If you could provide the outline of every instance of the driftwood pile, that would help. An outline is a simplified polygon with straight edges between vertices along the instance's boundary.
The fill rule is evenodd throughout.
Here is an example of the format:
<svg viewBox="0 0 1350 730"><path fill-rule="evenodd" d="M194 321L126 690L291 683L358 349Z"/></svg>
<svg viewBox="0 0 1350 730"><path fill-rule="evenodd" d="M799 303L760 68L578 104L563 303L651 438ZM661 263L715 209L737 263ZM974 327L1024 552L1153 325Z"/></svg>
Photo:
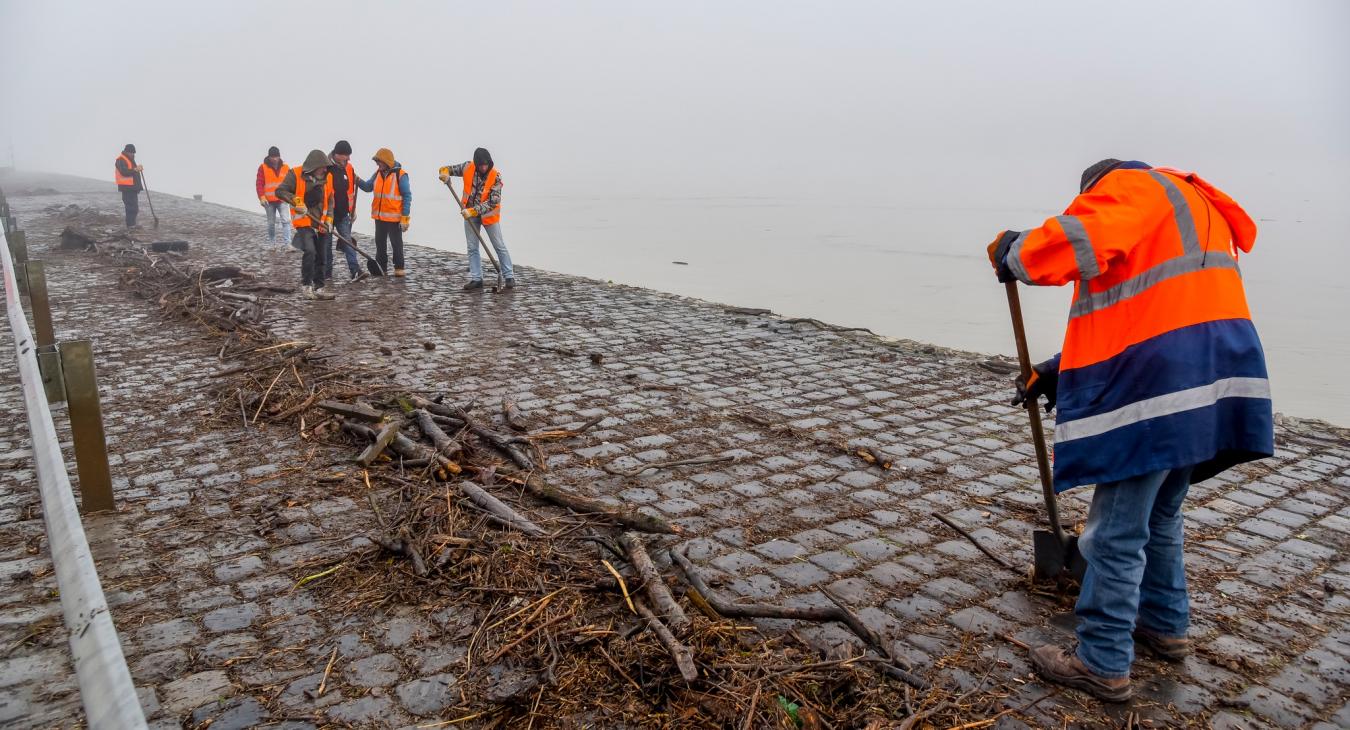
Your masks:
<svg viewBox="0 0 1350 730"><path fill-rule="evenodd" d="M220 358L231 364L210 375L222 419L238 420L242 428L298 428L301 437L351 459L346 477L319 479L314 489L350 489L368 502L372 515L368 546L307 564L295 587L322 595L331 610L379 622L383 612L411 605L452 625L438 640L468 646L454 667L457 722L479 727L600 726L846 728L917 727L999 711L998 696L955 697L943 688L931 687L840 599L824 590L828 604L783 606L737 603L719 595L715 577L703 577L676 542L681 530L661 518L615 500L593 498L547 479L547 453L585 435L599 420L531 430L518 407L503 401L499 414L374 382L372 373L336 363L308 342L279 341L263 325L268 288L233 267L192 267L180 255L103 241L94 247L123 267L122 285L176 316L190 318L221 336ZM836 622L857 637L861 651L823 658L791 628L795 622ZM781 619L773 637L744 619Z"/></svg>

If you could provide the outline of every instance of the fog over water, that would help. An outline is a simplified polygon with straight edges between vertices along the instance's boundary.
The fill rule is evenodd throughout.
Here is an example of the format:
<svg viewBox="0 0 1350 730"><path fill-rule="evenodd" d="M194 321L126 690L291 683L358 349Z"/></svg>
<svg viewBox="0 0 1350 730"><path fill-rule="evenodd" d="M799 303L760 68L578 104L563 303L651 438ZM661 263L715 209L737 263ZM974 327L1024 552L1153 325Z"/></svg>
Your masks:
<svg viewBox="0 0 1350 730"><path fill-rule="evenodd" d="M288 163L347 138L359 173L370 174L374 149L389 146L410 173L414 196L410 241L462 251L463 231L435 171L442 163L467 161L476 145L490 148L505 179L503 233L517 263L873 329L882 334L986 352L1013 352L1005 301L983 255L999 229L1032 227L1070 202L1084 166L1108 156L1196 170L1240 201L1261 226L1256 249L1241 262L1255 321L1267 348L1277 411L1350 423L1350 86L1350 2L868 2L496 3L386 2L0 2L0 163L38 169L111 180L113 158L128 141L136 144L151 189L258 210L252 181L268 145L279 145ZM1063 334L1069 290L1024 293L1034 356L1053 355Z"/></svg>

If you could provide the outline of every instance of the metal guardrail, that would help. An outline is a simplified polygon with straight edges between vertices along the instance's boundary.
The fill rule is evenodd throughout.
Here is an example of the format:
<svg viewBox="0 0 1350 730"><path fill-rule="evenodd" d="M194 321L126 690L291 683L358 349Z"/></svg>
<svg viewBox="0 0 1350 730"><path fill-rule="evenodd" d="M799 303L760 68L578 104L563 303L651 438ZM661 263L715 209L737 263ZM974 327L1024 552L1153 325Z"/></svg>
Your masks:
<svg viewBox="0 0 1350 730"><path fill-rule="evenodd" d="M20 301L19 282L9 248L9 232L15 228L11 218L0 235L0 261L3 267L6 308L13 336L32 443L32 450L50 551L57 580L72 657L88 727L95 730L146 728L146 723L96 570L74 497L40 375L35 344Z"/></svg>

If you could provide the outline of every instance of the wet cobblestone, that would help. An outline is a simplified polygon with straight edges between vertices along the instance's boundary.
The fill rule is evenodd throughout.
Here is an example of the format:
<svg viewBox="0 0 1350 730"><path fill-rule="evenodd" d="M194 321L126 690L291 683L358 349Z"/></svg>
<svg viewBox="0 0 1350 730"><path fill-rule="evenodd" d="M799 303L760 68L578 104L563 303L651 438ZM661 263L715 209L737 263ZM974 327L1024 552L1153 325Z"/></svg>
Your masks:
<svg viewBox="0 0 1350 730"><path fill-rule="evenodd" d="M688 529L689 555L735 595L796 604L823 601L822 586L837 592L906 656L925 666L975 640L997 680L1025 682L1005 703L1018 708L1048 693L1000 633L1025 641L1068 640L1074 621L1065 603L1031 592L928 515L944 511L1020 566L1031 562L1030 530L1041 523L1036 475L1022 411L1006 407L1007 380L978 367L980 356L729 313L717 305L522 267L513 295L460 294L464 256L411 246L407 278L337 286L337 301L317 304L282 295L268 306L277 335L317 342L329 352L382 369L390 381L456 398L513 399L539 423L575 423L597 414L605 419L570 451L549 458L554 480L599 497L620 497L674 519ZM61 194L18 195L14 179L2 181L34 256L45 261L59 339L93 339L120 511L86 523L131 668L155 726L238 727L288 717L296 728L335 722L387 728L452 719L473 616L445 615L434 604L356 625L293 584L305 565L366 534L369 509L313 479L325 466L301 469L312 446L296 434L212 425L207 376L222 368L213 343L191 323L164 320L154 306L117 289L117 269L85 255L52 250L62 226L45 208L71 202L117 215L121 205L109 185L53 176L41 181ZM1344 727L1350 712L1350 443L1343 432L1289 420L1277 431L1278 456L1193 487L1186 513L1197 655L1174 667L1143 657L1135 667L1141 695L1131 707L1160 726L1196 719L1221 727ZM80 712L46 548L15 370L0 371L0 533L0 645L16 647L0 663L0 722L19 727L71 726ZM288 249L263 245L260 215L156 195L162 238L189 238L192 259L231 264L293 286L299 263ZM1067 690L1022 715L1032 726L1088 720L1120 724L1124 715ZM619 477L601 466L728 454L737 461ZM827 651L843 652L855 639L834 625L798 628ZM821 445L867 446L896 460L886 471ZM1090 493L1075 489L1061 504L1068 523L1082 522ZM279 529L260 530L263 511L281 500ZM332 677L320 696L323 668L337 649ZM956 669L952 683L979 681Z"/></svg>

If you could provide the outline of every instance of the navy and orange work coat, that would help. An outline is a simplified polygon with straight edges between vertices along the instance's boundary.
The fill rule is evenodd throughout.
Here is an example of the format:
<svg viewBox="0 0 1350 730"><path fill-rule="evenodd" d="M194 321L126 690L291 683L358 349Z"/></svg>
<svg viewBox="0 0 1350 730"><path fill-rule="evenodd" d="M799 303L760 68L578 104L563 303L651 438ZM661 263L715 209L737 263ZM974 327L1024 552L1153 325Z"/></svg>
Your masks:
<svg viewBox="0 0 1350 730"><path fill-rule="evenodd" d="M1017 236L1004 259L1017 279L1031 285L1075 285L1060 363L1053 480L1057 491L1084 484L1113 482L1160 470L1194 466L1192 481L1201 481L1236 464L1273 454L1273 423L1269 384L1262 346L1250 316L1238 264L1239 253L1251 251L1256 235L1255 223L1233 199L1193 173L1167 168L1111 170L1070 204L1063 214Z"/></svg>

